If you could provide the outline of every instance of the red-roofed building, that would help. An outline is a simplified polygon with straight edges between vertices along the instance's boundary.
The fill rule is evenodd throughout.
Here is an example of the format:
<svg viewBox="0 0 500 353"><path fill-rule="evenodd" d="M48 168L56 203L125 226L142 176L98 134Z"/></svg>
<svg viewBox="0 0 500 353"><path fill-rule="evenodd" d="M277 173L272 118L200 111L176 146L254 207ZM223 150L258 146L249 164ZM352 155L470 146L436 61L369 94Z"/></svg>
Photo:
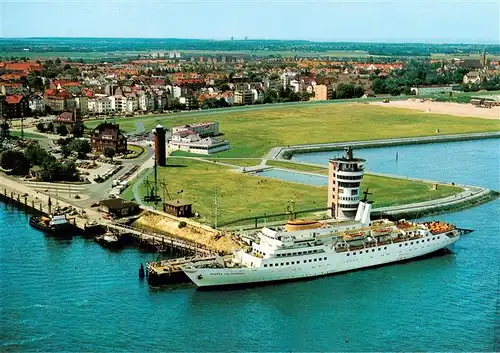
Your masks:
<svg viewBox="0 0 500 353"><path fill-rule="evenodd" d="M0 80L11 81L17 81L28 75L25 73L6 73L0 76Z"/></svg>
<svg viewBox="0 0 500 353"><path fill-rule="evenodd" d="M19 119L30 115L29 104L27 99L22 95L6 95L2 103L4 108L3 111L4 116L8 119Z"/></svg>
<svg viewBox="0 0 500 353"><path fill-rule="evenodd" d="M107 146L114 149L116 153L125 153L127 150L127 139L120 130L118 124L113 124L105 122L96 127L92 133L91 138L92 150L95 152L103 153Z"/></svg>
<svg viewBox="0 0 500 353"><path fill-rule="evenodd" d="M42 71L42 67L40 64L32 62L24 62L22 63L5 63L4 69L7 71L12 72L22 72L28 74L29 72L38 71Z"/></svg>
<svg viewBox="0 0 500 353"><path fill-rule="evenodd" d="M49 89L45 91L44 96L45 104L52 109L53 112L62 112L66 110L72 109L76 106L75 101L72 94L70 94L67 90L63 89Z"/></svg>
<svg viewBox="0 0 500 353"><path fill-rule="evenodd" d="M67 111L60 114L55 121L56 126L57 125L65 125L68 129L68 131L72 131L75 124L80 123L81 123L81 119L77 114L76 108L73 112L69 112Z"/></svg>
<svg viewBox="0 0 500 353"><path fill-rule="evenodd" d="M53 80L50 84L49 88L52 89L64 88L69 87L80 87L80 82L76 81L62 80Z"/></svg>

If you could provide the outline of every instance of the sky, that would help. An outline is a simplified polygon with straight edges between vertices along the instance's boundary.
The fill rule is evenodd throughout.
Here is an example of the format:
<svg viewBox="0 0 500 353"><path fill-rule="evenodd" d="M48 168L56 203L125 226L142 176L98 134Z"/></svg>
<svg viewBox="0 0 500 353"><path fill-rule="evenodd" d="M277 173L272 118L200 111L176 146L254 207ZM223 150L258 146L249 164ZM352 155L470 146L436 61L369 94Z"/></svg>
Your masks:
<svg viewBox="0 0 500 353"><path fill-rule="evenodd" d="M176 1L132 0L81 0L0 0L0 37L105 37L128 38L167 38L240 39L298 39L318 41L461 43L479 43L500 44L500 1L462 0L415 1L409 0L395 0L389 1L367 0L363 1L307 0L180 0Z"/></svg>

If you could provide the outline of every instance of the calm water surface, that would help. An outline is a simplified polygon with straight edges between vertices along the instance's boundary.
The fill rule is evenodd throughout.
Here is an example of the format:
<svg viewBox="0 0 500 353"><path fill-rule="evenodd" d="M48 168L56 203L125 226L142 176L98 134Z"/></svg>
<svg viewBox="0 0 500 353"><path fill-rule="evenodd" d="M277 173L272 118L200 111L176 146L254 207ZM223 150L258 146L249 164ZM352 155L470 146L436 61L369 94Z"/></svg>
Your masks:
<svg viewBox="0 0 500 353"><path fill-rule="evenodd" d="M434 258L306 281L232 291L200 292L190 285L158 290L150 288L137 278L138 263L153 260L157 255L142 253L132 248L117 252L106 251L92 241L77 237L70 240L59 240L48 237L29 227L25 214L0 203L0 237L1 295L0 351L293 351L341 351L382 350L498 351L498 326L499 264L500 202L496 201L471 209L438 217L476 231L463 238L451 248L451 254ZM465 161L460 155L437 162L460 182L490 186L498 182L498 173L482 173L498 168L498 160L490 160L472 174L472 180L459 180ZM482 144L475 142L463 145L464 155ZM419 165L412 165L406 174L419 177ZM408 158L400 146L399 163ZM440 177L429 172L428 178ZM413 160L426 160L421 156Z"/></svg>
<svg viewBox="0 0 500 353"><path fill-rule="evenodd" d="M365 165L367 169L376 172L428 179L439 181L475 185L491 188L495 190L500 190L500 139L487 139L480 140L400 146L376 148L355 149L354 155L368 160ZM340 155L340 152L336 151L294 155L292 160L322 164L328 164L329 159Z"/></svg>

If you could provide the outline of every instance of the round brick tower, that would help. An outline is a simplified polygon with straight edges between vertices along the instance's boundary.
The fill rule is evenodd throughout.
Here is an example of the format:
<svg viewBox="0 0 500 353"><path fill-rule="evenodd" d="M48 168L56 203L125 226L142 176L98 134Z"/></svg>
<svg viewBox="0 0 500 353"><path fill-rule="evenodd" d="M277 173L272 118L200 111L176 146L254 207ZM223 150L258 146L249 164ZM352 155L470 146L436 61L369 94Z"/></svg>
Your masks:
<svg viewBox="0 0 500 353"><path fill-rule="evenodd" d="M153 131L153 132L155 136L154 140L155 142L155 156L156 162L158 166L166 166L166 132L164 127L160 124L158 124Z"/></svg>

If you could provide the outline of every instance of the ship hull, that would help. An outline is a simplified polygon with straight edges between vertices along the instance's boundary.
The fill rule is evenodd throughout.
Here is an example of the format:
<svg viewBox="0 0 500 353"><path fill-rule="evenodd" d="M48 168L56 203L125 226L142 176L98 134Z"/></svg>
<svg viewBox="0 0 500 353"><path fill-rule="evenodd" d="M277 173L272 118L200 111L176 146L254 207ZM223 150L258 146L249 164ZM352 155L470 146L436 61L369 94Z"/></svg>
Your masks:
<svg viewBox="0 0 500 353"><path fill-rule="evenodd" d="M354 251L340 252L333 251L313 255L306 257L295 257L276 259L276 263L284 263L284 266L262 267L220 268L191 268L183 267L183 271L200 288L249 285L306 279L379 266L421 258L446 248L454 243L460 238L459 233L452 237L442 234L431 237L427 240L415 240L383 245ZM294 261L296 265L285 265Z"/></svg>
<svg viewBox="0 0 500 353"><path fill-rule="evenodd" d="M29 221L29 222L32 227L54 236L59 236L70 237L72 228L73 228L70 223L58 226L48 226L41 222L41 217L36 216L32 216Z"/></svg>

